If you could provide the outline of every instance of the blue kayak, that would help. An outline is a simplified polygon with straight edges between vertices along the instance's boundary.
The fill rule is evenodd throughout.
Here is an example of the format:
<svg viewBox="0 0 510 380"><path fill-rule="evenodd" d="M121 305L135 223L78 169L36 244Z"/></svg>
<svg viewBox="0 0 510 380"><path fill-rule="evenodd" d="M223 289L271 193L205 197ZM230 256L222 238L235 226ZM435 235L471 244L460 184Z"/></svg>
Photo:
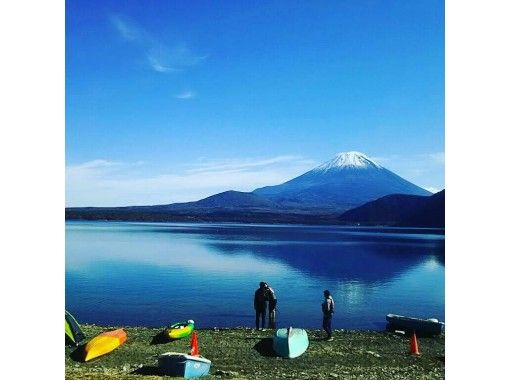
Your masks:
<svg viewBox="0 0 510 380"><path fill-rule="evenodd" d="M295 358L301 355L305 352L308 347L309 343L308 336L304 329L288 327L290 328L286 328L278 329L275 334L273 338L273 348L276 353L280 356L286 358Z"/></svg>

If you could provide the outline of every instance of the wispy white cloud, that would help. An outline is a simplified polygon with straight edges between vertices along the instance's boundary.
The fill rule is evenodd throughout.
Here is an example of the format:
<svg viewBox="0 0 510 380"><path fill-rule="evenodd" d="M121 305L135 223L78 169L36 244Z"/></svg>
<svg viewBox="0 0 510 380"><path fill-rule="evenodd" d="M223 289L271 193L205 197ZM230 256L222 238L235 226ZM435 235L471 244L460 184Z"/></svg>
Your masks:
<svg viewBox="0 0 510 380"><path fill-rule="evenodd" d="M189 47L185 43L181 42L170 47L166 47L163 43L158 42L153 45L148 53L150 57L158 61L165 62L169 65L176 67L174 68L192 66L198 64L207 58L207 55L198 55L191 51Z"/></svg>
<svg viewBox="0 0 510 380"><path fill-rule="evenodd" d="M445 153L443 152L438 152L436 153L432 153L428 155L433 161L441 165L444 165L445 163Z"/></svg>
<svg viewBox="0 0 510 380"><path fill-rule="evenodd" d="M163 62L159 59L155 57L148 55L147 58L149 64L154 71L162 73L175 72L183 71L169 66L165 66Z"/></svg>
<svg viewBox="0 0 510 380"><path fill-rule="evenodd" d="M402 162L403 161L413 161L411 162L425 161L437 164L444 164L445 160L445 152L434 152L432 153L425 153L404 155L400 154L395 154L382 156L372 157L375 161L382 163L394 162L398 161Z"/></svg>
<svg viewBox="0 0 510 380"><path fill-rule="evenodd" d="M411 182L434 193L439 191L445 187L444 169L445 163L445 152L433 152L431 153L426 153L403 155L399 154L389 155L378 157L373 157L378 163L402 177Z"/></svg>
<svg viewBox="0 0 510 380"><path fill-rule="evenodd" d="M73 184L75 180L81 183L89 180L103 177L114 176L118 176L127 171L132 171L144 165L143 161L132 162L130 163L115 161L110 161L102 159L98 159L89 161L79 164L66 166L66 180Z"/></svg>
<svg viewBox="0 0 510 380"><path fill-rule="evenodd" d="M117 15L111 16L111 21L114 26L121 36L126 39L132 41L141 41L145 38L143 31L134 24L128 21L128 20Z"/></svg>
<svg viewBox="0 0 510 380"><path fill-rule="evenodd" d="M196 97L196 93L192 91L187 90L175 95L175 98L183 100L187 100L192 99Z"/></svg>
<svg viewBox="0 0 510 380"><path fill-rule="evenodd" d="M169 73L182 71L186 68L198 64L207 58L207 55L199 55L193 52L185 42L169 41L163 41L156 38L133 21L124 16L118 15L112 15L110 19L112 24L121 37L135 44L141 48L146 59L149 67L153 70L160 73Z"/></svg>
<svg viewBox="0 0 510 380"><path fill-rule="evenodd" d="M79 164L67 166L67 170L78 170L76 171L85 170L89 170L111 168L131 167L143 165L145 161L139 161L127 163L126 162L103 160L105 159L96 159Z"/></svg>
<svg viewBox="0 0 510 380"><path fill-rule="evenodd" d="M190 173L213 172L219 171L224 172L228 171L231 172L236 172L259 167L266 167L275 164L290 162L302 165L314 165L316 161L306 160L299 156L289 155L284 155L282 156L278 156L266 159L257 159L251 160L247 159L241 160L224 160L204 162L198 164L194 164L195 168L189 170Z"/></svg>
<svg viewBox="0 0 510 380"><path fill-rule="evenodd" d="M83 170L101 168L105 168L114 167L122 164L118 162L114 162L101 159L98 159L90 161L78 165L70 166L69 167L70 170Z"/></svg>
<svg viewBox="0 0 510 380"><path fill-rule="evenodd" d="M251 191L259 187L282 183L314 167L317 162L290 155L262 159L246 160L205 160L189 167L182 167L180 172L170 172L161 171L147 176L147 163L125 163L97 160L66 167L66 205L71 206L114 206L160 204L198 200L216 193L228 190Z"/></svg>

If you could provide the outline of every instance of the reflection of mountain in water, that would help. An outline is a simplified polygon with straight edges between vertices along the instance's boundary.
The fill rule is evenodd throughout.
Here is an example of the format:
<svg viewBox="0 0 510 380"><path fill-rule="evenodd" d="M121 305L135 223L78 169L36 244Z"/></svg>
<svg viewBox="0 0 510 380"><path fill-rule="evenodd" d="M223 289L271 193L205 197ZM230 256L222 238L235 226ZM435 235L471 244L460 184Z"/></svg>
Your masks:
<svg viewBox="0 0 510 380"><path fill-rule="evenodd" d="M136 223L122 226L123 231L130 234L150 234L155 233L167 235L171 238L180 236L185 237L191 235L195 244L203 245L206 250L217 254L241 257L249 254L261 261L272 261L280 262L307 275L338 281L358 281L368 283L385 282L413 267L429 259L433 256L437 262L444 266L444 230L404 228L348 227L326 226L255 225L237 224L151 224Z"/></svg>
<svg viewBox="0 0 510 380"><path fill-rule="evenodd" d="M388 229L370 229L322 227L274 227L237 225L229 226L222 225L221 227L210 226L190 229L186 227L172 228L166 232L201 235L198 239L209 248L220 254L233 255L249 253L259 258L265 258L282 262L306 274L341 281L359 281L368 283L385 282L427 259L432 255L436 257L440 263L444 266L444 237L440 235L426 235L424 230L405 230L406 234L402 230Z"/></svg>
<svg viewBox="0 0 510 380"><path fill-rule="evenodd" d="M428 250L420 246L380 243L369 243L353 244L349 243L330 245L323 245L289 244L284 243L275 245L261 244L246 245L241 243L228 243L214 242L207 245L224 254L244 254L248 252L256 256L281 261L288 265L297 269L302 272L312 276L324 277L340 281L385 282L425 260L424 256L418 253Z"/></svg>

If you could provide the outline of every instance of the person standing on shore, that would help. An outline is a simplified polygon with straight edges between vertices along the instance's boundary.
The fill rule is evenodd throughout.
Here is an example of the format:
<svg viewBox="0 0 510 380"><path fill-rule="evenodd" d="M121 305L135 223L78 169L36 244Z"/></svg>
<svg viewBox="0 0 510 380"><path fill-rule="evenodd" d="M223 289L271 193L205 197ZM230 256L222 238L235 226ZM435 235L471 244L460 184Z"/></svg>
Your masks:
<svg viewBox="0 0 510 380"><path fill-rule="evenodd" d="M266 293L268 301L269 311L269 323L268 327L272 329L276 329L276 307L277 301L275 293L273 288L271 288L266 282Z"/></svg>
<svg viewBox="0 0 510 380"><path fill-rule="evenodd" d="M328 290L324 290L324 301L321 306L322 306L323 318L323 328L327 334L326 341L333 341L332 332L332 314L333 316L335 306L333 298Z"/></svg>
<svg viewBox="0 0 510 380"><path fill-rule="evenodd" d="M254 300L254 308L256 312L256 329L259 330L260 328L259 320L261 323L262 330L264 330L265 323L266 309L266 301L267 297L266 293L267 291L265 282L259 282L259 288L255 291Z"/></svg>

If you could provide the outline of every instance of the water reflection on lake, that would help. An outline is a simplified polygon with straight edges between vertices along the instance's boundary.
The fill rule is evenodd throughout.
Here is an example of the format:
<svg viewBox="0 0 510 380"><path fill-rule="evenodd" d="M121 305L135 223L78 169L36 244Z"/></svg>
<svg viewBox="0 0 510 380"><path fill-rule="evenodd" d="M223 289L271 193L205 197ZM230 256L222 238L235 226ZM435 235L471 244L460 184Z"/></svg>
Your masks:
<svg viewBox="0 0 510 380"><path fill-rule="evenodd" d="M261 280L268 282L276 291L278 299L278 322L283 326L320 327L322 291L327 288L333 293L337 310L334 319L334 328L381 329L385 326L385 314L392 313L444 320L444 230L320 226L213 224L127 223L100 222L66 222L66 307L81 321L101 324L161 326L173 321L193 318L199 327L253 326L253 293Z"/></svg>

